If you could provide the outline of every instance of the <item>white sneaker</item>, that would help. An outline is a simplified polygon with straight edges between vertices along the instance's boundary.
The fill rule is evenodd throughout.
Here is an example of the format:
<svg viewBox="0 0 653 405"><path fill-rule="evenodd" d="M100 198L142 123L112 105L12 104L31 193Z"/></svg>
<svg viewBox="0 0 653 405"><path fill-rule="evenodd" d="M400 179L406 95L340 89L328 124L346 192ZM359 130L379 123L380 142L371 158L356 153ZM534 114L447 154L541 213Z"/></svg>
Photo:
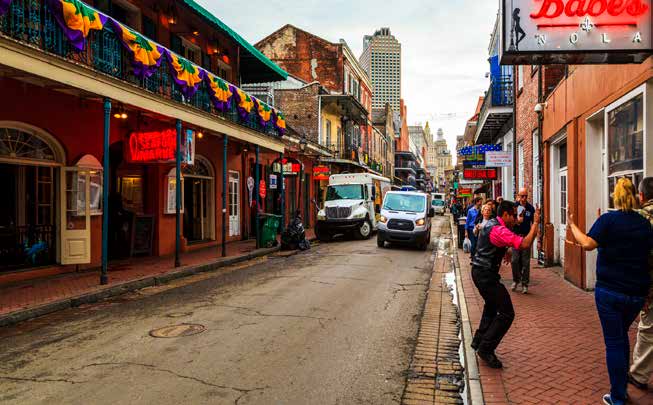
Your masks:
<svg viewBox="0 0 653 405"><path fill-rule="evenodd" d="M527 286L523 286L523 290L522 293L524 294L528 294L528 288Z"/></svg>
<svg viewBox="0 0 653 405"><path fill-rule="evenodd" d="M518 284L519 283L513 282L511 286L511 289L513 292L516 291Z"/></svg>

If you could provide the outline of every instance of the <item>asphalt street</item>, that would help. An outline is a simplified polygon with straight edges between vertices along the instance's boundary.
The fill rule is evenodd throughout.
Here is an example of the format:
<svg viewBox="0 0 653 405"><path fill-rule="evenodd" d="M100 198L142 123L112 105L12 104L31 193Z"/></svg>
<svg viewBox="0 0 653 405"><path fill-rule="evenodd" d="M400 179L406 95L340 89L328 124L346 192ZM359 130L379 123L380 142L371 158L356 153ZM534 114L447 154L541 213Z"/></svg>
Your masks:
<svg viewBox="0 0 653 405"><path fill-rule="evenodd" d="M368 241L340 241L319 245L310 251L290 256L277 255L243 265L227 274L206 274L130 294L116 299L61 312L0 330L0 402L15 404L131 404L136 403L155 404L375 404L398 403L402 397L435 253L395 247L379 249L372 238ZM177 337L153 337L150 331L169 326L160 333L167 335L182 331L197 334Z"/></svg>

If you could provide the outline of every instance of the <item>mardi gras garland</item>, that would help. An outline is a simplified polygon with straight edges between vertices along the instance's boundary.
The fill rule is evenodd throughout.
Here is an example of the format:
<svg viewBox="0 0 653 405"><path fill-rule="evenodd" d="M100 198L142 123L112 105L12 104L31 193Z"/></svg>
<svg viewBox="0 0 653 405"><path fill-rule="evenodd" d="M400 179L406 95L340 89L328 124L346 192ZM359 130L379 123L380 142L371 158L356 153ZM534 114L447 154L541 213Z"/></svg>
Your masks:
<svg viewBox="0 0 653 405"><path fill-rule="evenodd" d="M163 47L146 38L139 33L124 26L116 21L111 21L118 37L131 56L134 75L139 78L148 78L152 76L160 66L162 60L165 52Z"/></svg>
<svg viewBox="0 0 653 405"><path fill-rule="evenodd" d="M87 38L91 30L102 30L109 17L94 9L79 0L48 0L48 4L52 10L55 18L61 27L64 33L75 49L80 51L84 49Z"/></svg>
<svg viewBox="0 0 653 405"><path fill-rule="evenodd" d="M1 16L7 13L11 4L12 0L0 0L0 16Z"/></svg>

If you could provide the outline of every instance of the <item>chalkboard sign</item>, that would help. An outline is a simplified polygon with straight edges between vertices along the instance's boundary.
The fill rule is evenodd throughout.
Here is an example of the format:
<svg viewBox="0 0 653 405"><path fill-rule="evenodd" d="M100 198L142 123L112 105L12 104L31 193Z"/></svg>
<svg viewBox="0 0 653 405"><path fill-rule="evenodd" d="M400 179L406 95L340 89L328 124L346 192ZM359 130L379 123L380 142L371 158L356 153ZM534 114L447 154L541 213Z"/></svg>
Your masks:
<svg viewBox="0 0 653 405"><path fill-rule="evenodd" d="M130 256L139 255L151 255L152 253L154 226L154 217L145 215L135 215L134 217L132 229L131 252Z"/></svg>

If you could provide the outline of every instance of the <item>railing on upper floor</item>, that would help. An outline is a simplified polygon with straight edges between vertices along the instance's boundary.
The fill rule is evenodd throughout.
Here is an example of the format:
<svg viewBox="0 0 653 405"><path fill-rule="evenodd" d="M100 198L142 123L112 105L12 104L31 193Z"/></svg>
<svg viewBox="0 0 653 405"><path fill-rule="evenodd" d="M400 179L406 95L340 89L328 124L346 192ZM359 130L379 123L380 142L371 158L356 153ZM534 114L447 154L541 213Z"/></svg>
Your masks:
<svg viewBox="0 0 653 405"><path fill-rule="evenodd" d="M135 76L131 68L131 59L110 24L106 24L102 30L93 30L89 32L85 48L81 52L75 49L64 34L45 0L13 0L7 13L0 17L0 36L9 37L19 42L85 67L131 84L167 100L172 100L186 106L225 118L235 123L272 136L279 136L278 132L271 119L264 127L260 124L257 112L253 109L244 119L239 116L233 97L224 113L213 107L206 82L202 81L197 92L189 99L185 98L170 74L168 64L163 62L151 77L142 79Z"/></svg>
<svg viewBox="0 0 653 405"><path fill-rule="evenodd" d="M514 98L513 89L513 80L512 75L501 75L499 76L493 76L488 96L486 99L491 101L493 106L497 107L504 106L512 106Z"/></svg>

